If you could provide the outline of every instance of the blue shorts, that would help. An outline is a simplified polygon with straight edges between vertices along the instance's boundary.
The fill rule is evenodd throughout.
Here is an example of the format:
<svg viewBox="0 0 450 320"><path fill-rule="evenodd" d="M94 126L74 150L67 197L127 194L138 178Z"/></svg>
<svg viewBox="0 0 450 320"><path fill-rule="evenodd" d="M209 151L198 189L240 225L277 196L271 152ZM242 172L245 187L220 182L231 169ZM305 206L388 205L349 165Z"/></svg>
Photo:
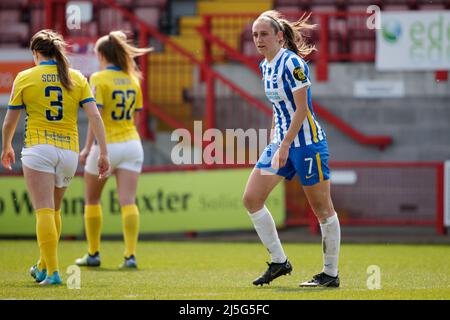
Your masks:
<svg viewBox="0 0 450 320"><path fill-rule="evenodd" d="M317 143L306 146L290 148L288 158L285 166L280 169L276 170L271 167L272 158L279 147L279 143L270 143L265 149L258 161L255 167L284 177L289 180L291 180L297 172L301 183L306 186L310 186L329 179L329 172L328 161L329 155L327 142L325 139Z"/></svg>

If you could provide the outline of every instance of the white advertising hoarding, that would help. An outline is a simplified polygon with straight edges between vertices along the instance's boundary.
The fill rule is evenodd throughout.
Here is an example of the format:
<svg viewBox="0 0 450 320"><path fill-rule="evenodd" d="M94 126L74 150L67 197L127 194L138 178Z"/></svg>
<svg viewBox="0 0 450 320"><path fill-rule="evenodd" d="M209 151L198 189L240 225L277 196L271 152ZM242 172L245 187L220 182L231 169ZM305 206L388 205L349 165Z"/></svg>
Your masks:
<svg viewBox="0 0 450 320"><path fill-rule="evenodd" d="M420 70L450 70L450 11L434 11L416 12L381 12L381 28L377 30L376 63L376 68L381 71Z"/></svg>
<svg viewBox="0 0 450 320"><path fill-rule="evenodd" d="M358 80L354 82L354 96L358 98L400 98L405 96L404 84L403 81L391 80Z"/></svg>

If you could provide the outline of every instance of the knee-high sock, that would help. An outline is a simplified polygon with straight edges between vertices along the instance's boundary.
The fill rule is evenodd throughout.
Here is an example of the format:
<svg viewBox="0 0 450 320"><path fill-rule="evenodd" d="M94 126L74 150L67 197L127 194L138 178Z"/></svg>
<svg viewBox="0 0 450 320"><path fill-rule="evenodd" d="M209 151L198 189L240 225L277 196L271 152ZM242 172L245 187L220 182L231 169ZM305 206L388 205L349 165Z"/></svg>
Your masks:
<svg viewBox="0 0 450 320"><path fill-rule="evenodd" d="M275 223L272 216L265 205L263 208L258 211L254 213L248 213L254 225L256 231L259 237L269 252L272 262L279 263L285 262L287 258L285 254L278 236L278 234Z"/></svg>
<svg viewBox="0 0 450 320"><path fill-rule="evenodd" d="M54 214L54 210L49 208L44 208L36 210L36 228L37 238L40 250L41 256L45 262L48 274L53 274L53 272L58 271L57 246L58 244L58 237L55 222Z"/></svg>
<svg viewBox="0 0 450 320"><path fill-rule="evenodd" d="M337 214L334 215L328 218L322 223L320 225L322 236L323 260L324 266L322 271L331 276L338 276L338 263L340 247L340 237L341 239L340 225Z"/></svg>
<svg viewBox="0 0 450 320"><path fill-rule="evenodd" d="M61 232L61 228L62 224L61 219L61 209L55 211L54 219L55 221L55 225L57 233L57 238L59 243ZM38 263L38 269L42 271L44 269L46 269L46 264L44 258L41 256Z"/></svg>
<svg viewBox="0 0 450 320"><path fill-rule="evenodd" d="M38 270L43 271L41 270L46 269L46 264L41 254L39 260L37 264L38 266Z"/></svg>
<svg viewBox="0 0 450 320"><path fill-rule="evenodd" d="M102 208L100 204L95 205L85 205L85 213L84 217L85 223L85 230L88 243L88 253L93 256L97 251L99 253L101 236L102 222Z"/></svg>
<svg viewBox="0 0 450 320"><path fill-rule="evenodd" d="M121 208L122 220L124 238L125 246L125 257L130 257L131 255L135 255L138 238L139 230L139 211L135 203L130 205L126 205Z"/></svg>
<svg viewBox="0 0 450 320"><path fill-rule="evenodd" d="M55 210L55 217L54 215L56 229L57 231L58 241L59 241L61 234L62 226L61 213L61 209L57 210Z"/></svg>

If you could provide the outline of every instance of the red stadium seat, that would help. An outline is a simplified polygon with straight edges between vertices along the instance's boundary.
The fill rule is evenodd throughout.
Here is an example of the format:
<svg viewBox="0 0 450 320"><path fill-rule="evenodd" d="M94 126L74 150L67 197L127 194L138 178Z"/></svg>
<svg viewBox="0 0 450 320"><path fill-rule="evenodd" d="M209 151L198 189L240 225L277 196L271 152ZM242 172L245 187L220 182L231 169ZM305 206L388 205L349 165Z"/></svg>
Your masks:
<svg viewBox="0 0 450 320"><path fill-rule="evenodd" d="M24 43L28 41L28 25L25 23L15 22L17 23L1 24L0 31L0 44L6 43L9 44L13 43L19 46Z"/></svg>
<svg viewBox="0 0 450 320"><path fill-rule="evenodd" d="M287 0L283 1L275 1L275 3L274 8L279 11L283 12L302 11L310 11L310 5L312 1L306 0L300 0L294 1L290 0Z"/></svg>
<svg viewBox="0 0 450 320"><path fill-rule="evenodd" d="M353 4L348 6L347 11L352 12L367 12L368 5Z"/></svg>
<svg viewBox="0 0 450 320"><path fill-rule="evenodd" d="M6 9L8 10L4 10L0 11L0 25L8 24L10 23L19 22L20 20L20 13L21 13L19 9Z"/></svg>
<svg viewBox="0 0 450 320"><path fill-rule="evenodd" d="M333 5L312 5L311 7L311 11L312 13L319 12L336 12L337 10L335 6Z"/></svg>
<svg viewBox="0 0 450 320"><path fill-rule="evenodd" d="M120 13L113 9L107 8L102 8L99 13L100 17L100 34L106 34L113 30L117 30L121 28L123 21L122 15Z"/></svg>
<svg viewBox="0 0 450 320"><path fill-rule="evenodd" d="M409 10L409 6L405 4L404 5L400 4L386 4L388 5L383 5L382 10L385 11L407 11Z"/></svg>
<svg viewBox="0 0 450 320"><path fill-rule="evenodd" d="M0 9L4 10L5 9L10 9L23 8L27 6L28 4L28 0L2 0L0 3Z"/></svg>
<svg viewBox="0 0 450 320"><path fill-rule="evenodd" d="M153 7L164 8L167 6L168 0L136 0L135 2L134 0L134 5L138 7Z"/></svg>
<svg viewBox="0 0 450 320"><path fill-rule="evenodd" d="M115 0L116 3L122 6L128 6L132 4L133 4L133 0Z"/></svg>
<svg viewBox="0 0 450 320"><path fill-rule="evenodd" d="M31 35L35 34L38 31L44 28L45 23L44 20L44 10L40 8L35 8L31 9L31 20L30 27Z"/></svg>
<svg viewBox="0 0 450 320"><path fill-rule="evenodd" d="M247 56L253 57L254 56L258 56L259 54L256 48L254 43L250 40L247 40L242 42L242 53Z"/></svg>
<svg viewBox="0 0 450 320"><path fill-rule="evenodd" d="M444 4L432 4L427 3L419 5L419 10L424 10L433 11L433 10L437 11L444 10L446 9Z"/></svg>
<svg viewBox="0 0 450 320"><path fill-rule="evenodd" d="M305 2L307 1L295 0L277 0L275 1L275 5L276 7L283 6L298 6L301 2Z"/></svg>
<svg viewBox="0 0 450 320"><path fill-rule="evenodd" d="M299 6L278 6L280 7L276 7L276 11L277 10L283 13L286 12L297 12L303 9Z"/></svg>
<svg viewBox="0 0 450 320"><path fill-rule="evenodd" d="M259 54L256 49L252 36L252 24L247 24L244 28L243 32L241 36L241 51L244 55L249 56L258 56Z"/></svg>
<svg viewBox="0 0 450 320"><path fill-rule="evenodd" d="M69 36L74 37L81 37L96 38L98 35L98 30L97 23L95 22L90 22L88 23L81 23L80 29L77 29L69 30Z"/></svg>
<svg viewBox="0 0 450 320"><path fill-rule="evenodd" d="M152 26L157 27L159 23L160 12L158 8L150 7L152 8L146 8L140 7L142 8L136 8L134 12L136 15L138 17L148 24Z"/></svg>

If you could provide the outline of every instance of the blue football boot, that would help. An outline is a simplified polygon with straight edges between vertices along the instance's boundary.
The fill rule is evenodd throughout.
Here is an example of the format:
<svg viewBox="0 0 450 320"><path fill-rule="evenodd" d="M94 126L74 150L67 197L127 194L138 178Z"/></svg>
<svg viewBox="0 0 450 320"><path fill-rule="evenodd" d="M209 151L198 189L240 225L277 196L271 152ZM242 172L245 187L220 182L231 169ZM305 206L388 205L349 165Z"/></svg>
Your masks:
<svg viewBox="0 0 450 320"><path fill-rule="evenodd" d="M42 286L58 285L62 284L62 281L57 270L51 276L47 275L47 276L43 281L38 284Z"/></svg>
<svg viewBox="0 0 450 320"><path fill-rule="evenodd" d="M47 274L47 270L45 269L44 269L41 271L39 271L37 263L30 268L30 274L35 280L38 283L42 281L46 278Z"/></svg>

